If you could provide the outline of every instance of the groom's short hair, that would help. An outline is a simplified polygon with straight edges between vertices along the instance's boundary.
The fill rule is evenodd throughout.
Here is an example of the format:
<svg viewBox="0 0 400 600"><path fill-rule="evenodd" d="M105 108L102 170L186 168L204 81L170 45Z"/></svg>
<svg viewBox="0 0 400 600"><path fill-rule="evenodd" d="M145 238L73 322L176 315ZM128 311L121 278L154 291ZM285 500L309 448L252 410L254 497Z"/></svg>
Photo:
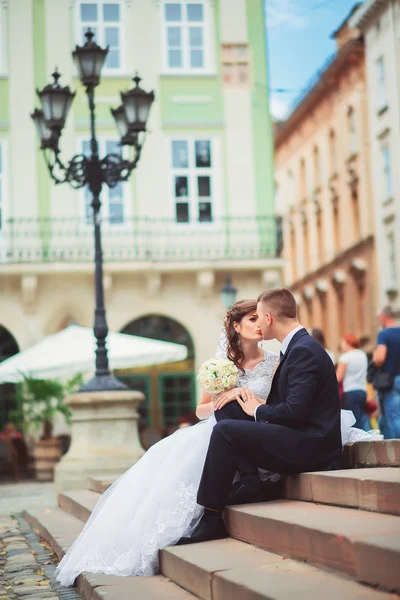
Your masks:
<svg viewBox="0 0 400 600"><path fill-rule="evenodd" d="M257 302L262 303L267 312L269 312L278 320L297 319L297 306L295 298L290 290L285 288L279 288L265 291L259 295Z"/></svg>

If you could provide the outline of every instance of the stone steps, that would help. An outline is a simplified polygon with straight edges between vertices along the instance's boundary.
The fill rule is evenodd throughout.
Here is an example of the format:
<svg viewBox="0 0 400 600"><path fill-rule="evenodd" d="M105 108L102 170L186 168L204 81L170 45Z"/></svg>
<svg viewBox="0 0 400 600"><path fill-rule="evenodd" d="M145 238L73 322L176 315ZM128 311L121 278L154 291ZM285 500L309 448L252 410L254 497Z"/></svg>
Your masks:
<svg viewBox="0 0 400 600"><path fill-rule="evenodd" d="M400 591L400 517L338 507L286 500L228 508L227 523L229 533L232 537L273 552L350 575L359 581L386 589Z"/></svg>
<svg viewBox="0 0 400 600"><path fill-rule="evenodd" d="M84 522L86 522L90 516L101 494L88 490L77 490L73 491L59 493L58 500L60 508Z"/></svg>
<svg viewBox="0 0 400 600"><path fill-rule="evenodd" d="M400 439L394 440L368 441L357 442L344 445L343 464L345 468L389 467L400 467Z"/></svg>
<svg viewBox="0 0 400 600"><path fill-rule="evenodd" d="M187 600L197 598L208 600L287 600L295 595L300 599L312 597L324 588L324 600L380 600L390 600L390 595L361 584L345 576L328 572L307 564L286 558L236 540L228 539L187 546L171 547L161 552L161 575L156 577L120 577L85 573L78 577L77 587L87 600L130 600L135 597L144 600L158 600L163 597L169 600ZM59 508L29 510L25 515L31 524L50 545L61 559L84 526L84 522Z"/></svg>
<svg viewBox="0 0 400 600"><path fill-rule="evenodd" d="M286 478L284 492L285 498L290 499L357 508L388 514L400 515L400 468L368 468L312 473L306 473L296 476Z"/></svg>
<svg viewBox="0 0 400 600"><path fill-rule="evenodd" d="M321 598L325 600L389 600L390 594L363 585L347 577L332 573L298 561L292 560L229 538L194 545L170 547L161 552L161 572L166 576L203 600L279 600Z"/></svg>
<svg viewBox="0 0 400 600"><path fill-rule="evenodd" d="M196 600L193 595L161 575L154 577L119 577L107 575L84 573L78 577L76 584L79 590L84 596L86 600L131 600L137 598L143 600L158 600L162 598L168 600ZM58 507L25 511L24 516L35 530L48 542L60 560L84 527L84 522Z"/></svg>
<svg viewBox="0 0 400 600"><path fill-rule="evenodd" d="M292 597L354 600L381 600L399 597L389 593L400 589L400 440L385 442L362 442L346 446L344 464L361 468L325 473L308 473L286 479L286 496L293 499L229 508L225 514L230 538L196 545L170 547L160 553L161 576L138 578L83 574L77 580L78 588L87 600L127 600L131 598L183 600L193 598L208 600L288 600ZM59 506L30 512L25 516L50 544L60 558L78 536L100 496L116 480L108 475L91 478L87 489L59 494ZM384 465L392 468L376 468Z"/></svg>
<svg viewBox="0 0 400 600"><path fill-rule="evenodd" d="M279 500L279 501L229 508L226 516L228 529L230 536L257 547L294 559L302 560L314 565L334 570L348 575L362 582L389 590L400 590L400 573L397 568L400 563L400 517L327 505L318 505L310 502ZM76 518L86 522L100 494L88 491L79 491L60 494L60 506ZM384 482L390 478L385 471L380 478ZM379 472L374 472L374 481L379 483ZM354 480L359 482L357 470L354 474ZM380 491L379 485L376 489L379 503Z"/></svg>
<svg viewBox="0 0 400 600"><path fill-rule="evenodd" d="M103 475L104 476L88 477L88 490L101 494L105 492L118 478L117 476Z"/></svg>

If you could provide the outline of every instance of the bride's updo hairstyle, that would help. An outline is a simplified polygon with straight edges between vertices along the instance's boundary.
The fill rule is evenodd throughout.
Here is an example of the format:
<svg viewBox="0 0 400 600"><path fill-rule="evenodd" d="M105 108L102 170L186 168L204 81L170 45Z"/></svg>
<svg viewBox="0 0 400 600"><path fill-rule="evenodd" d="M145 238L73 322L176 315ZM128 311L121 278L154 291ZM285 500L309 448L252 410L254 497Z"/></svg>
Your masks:
<svg viewBox="0 0 400 600"><path fill-rule="evenodd" d="M227 358L233 362L240 372L244 373L244 369L241 365L244 358L244 354L241 348L239 335L235 330L234 323L240 323L245 316L251 313L256 313L257 303L255 300L240 300L233 305L227 312L224 322L225 329L227 340Z"/></svg>

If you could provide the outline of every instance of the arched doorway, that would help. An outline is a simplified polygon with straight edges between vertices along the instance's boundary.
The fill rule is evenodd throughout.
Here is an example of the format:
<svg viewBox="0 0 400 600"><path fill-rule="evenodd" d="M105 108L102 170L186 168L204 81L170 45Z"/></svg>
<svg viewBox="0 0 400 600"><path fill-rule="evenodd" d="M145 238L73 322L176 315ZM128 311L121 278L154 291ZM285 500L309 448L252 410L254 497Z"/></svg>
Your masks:
<svg viewBox="0 0 400 600"><path fill-rule="evenodd" d="M12 384L5 384L0 385L0 432L8 420L9 412L14 409L14 404L15 386ZM0 325L0 362L1 362L13 356L19 352L19 347L15 339L9 331L4 327Z"/></svg>
<svg viewBox="0 0 400 600"><path fill-rule="evenodd" d="M140 412L141 417L140 428L143 432L145 429L157 432L160 437L168 434L177 429L182 421L192 422L195 418L196 393L194 371L194 345L190 334L182 324L166 316L151 314L139 318L126 325L120 332L127 334L182 344L188 348L188 356L186 360L178 362L116 372L118 377L128 384L130 388L142 391L146 397L145 405L141 407Z"/></svg>

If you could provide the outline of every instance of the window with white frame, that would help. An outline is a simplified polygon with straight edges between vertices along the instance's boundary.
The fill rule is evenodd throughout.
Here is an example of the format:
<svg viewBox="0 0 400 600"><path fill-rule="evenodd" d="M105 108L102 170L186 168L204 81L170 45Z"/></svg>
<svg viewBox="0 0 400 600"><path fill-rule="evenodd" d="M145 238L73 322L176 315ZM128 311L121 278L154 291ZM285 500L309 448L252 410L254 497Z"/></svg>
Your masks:
<svg viewBox="0 0 400 600"><path fill-rule="evenodd" d="M385 142L382 147L382 159L383 167L384 185L384 189L385 199L392 198L393 192L392 177L391 154L388 142Z"/></svg>
<svg viewBox="0 0 400 600"><path fill-rule="evenodd" d="M5 65L5 38L4 33L5 29L3 25L3 8L1 4L0 5L0 74L4 74L6 70Z"/></svg>
<svg viewBox="0 0 400 600"><path fill-rule="evenodd" d="M387 253L389 272L389 276L390 284L396 284L397 280L397 269L396 258L395 239L395 235L393 231L387 233L386 239L387 247Z"/></svg>
<svg viewBox="0 0 400 600"><path fill-rule="evenodd" d="M207 39L209 33L206 13L207 7L204 0L183 0L172 2L166 1L162 2L163 18L163 55L164 69L169 72L179 73L188 72L199 73L210 70L209 57L210 40Z"/></svg>
<svg viewBox="0 0 400 600"><path fill-rule="evenodd" d="M171 144L172 182L175 207L175 218L177 223L204 222L213 222L214 185L215 181L215 163L213 141L209 139L172 139Z"/></svg>
<svg viewBox="0 0 400 600"><path fill-rule="evenodd" d="M4 170L4 146L0 143L0 231L3 229L4 223L3 224L4 216L3 210L4 204L5 187L4 182L5 177Z"/></svg>
<svg viewBox="0 0 400 600"><path fill-rule="evenodd" d="M104 65L105 73L120 72L123 70L123 53L122 9L122 2L115 0L98 0L94 1L80 1L78 6L79 32L80 43L86 43L84 35L89 27L95 35L95 41L102 47L109 46L109 51Z"/></svg>
<svg viewBox="0 0 400 600"><path fill-rule="evenodd" d="M356 118L354 109L351 106L348 111L348 124L349 144L350 154L353 155L357 153L358 149L357 131L356 122Z"/></svg>
<svg viewBox="0 0 400 600"><path fill-rule="evenodd" d="M377 107L379 111L387 106L387 96L386 83L385 66L384 57L380 57L377 61L376 65L377 69L377 95L378 93L377 99L378 105Z"/></svg>
<svg viewBox="0 0 400 600"><path fill-rule="evenodd" d="M124 190L124 184L120 182L113 188L104 185L102 189L101 199L102 207L102 216L109 225L123 225L125 221ZM99 155L103 156L107 154L120 154L121 150L118 141L109 139L101 139L98 141L99 147ZM92 195L88 186L84 187L84 211L85 219L88 224L92 222L92 209L91 205L92 199ZM87 139L82 142L82 153L87 156L90 155L90 143Z"/></svg>

